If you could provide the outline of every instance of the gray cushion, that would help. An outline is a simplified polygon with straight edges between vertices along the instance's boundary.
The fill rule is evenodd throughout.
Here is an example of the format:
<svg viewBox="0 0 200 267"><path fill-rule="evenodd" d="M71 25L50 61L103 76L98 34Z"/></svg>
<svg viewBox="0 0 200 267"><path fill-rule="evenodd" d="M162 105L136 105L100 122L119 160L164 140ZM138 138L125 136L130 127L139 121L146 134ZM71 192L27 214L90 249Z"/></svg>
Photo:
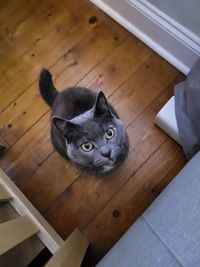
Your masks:
<svg viewBox="0 0 200 267"><path fill-rule="evenodd" d="M156 233L159 237L182 264L185 267L200 267L200 153L197 153L183 169L170 184L154 202L144 214L145 219Z"/></svg>
<svg viewBox="0 0 200 267"><path fill-rule="evenodd" d="M143 218L140 218L123 236L106 256L102 260L96 267L161 267L179 267L181 266L169 251L155 234Z"/></svg>

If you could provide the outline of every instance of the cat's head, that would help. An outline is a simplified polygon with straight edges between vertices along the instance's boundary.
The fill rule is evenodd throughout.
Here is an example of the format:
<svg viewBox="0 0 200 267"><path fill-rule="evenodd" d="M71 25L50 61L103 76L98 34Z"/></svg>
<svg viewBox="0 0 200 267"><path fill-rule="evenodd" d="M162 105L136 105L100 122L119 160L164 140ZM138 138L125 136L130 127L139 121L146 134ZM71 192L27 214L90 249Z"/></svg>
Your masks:
<svg viewBox="0 0 200 267"><path fill-rule="evenodd" d="M81 166L86 167L92 168L101 167L104 172L108 171L115 167L116 161L122 151L125 140L125 131L122 122L114 115L102 91L97 96L94 106L89 110L82 114L70 120L63 118L55 116L52 117L52 121L55 127L60 131L61 131L67 145L66 147L68 156L72 161Z"/></svg>

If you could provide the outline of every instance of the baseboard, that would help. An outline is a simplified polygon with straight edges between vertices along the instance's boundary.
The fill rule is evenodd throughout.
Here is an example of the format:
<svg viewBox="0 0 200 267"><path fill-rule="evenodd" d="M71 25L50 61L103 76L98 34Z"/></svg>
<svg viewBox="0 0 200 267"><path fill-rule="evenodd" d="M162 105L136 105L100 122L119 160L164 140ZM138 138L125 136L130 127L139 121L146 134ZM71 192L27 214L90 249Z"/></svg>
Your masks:
<svg viewBox="0 0 200 267"><path fill-rule="evenodd" d="M164 58L184 74L187 74L197 59L200 55L200 39L194 35L163 14L154 8L145 0L117 0L113 1L107 0L89 0L92 2L138 38L147 45Z"/></svg>

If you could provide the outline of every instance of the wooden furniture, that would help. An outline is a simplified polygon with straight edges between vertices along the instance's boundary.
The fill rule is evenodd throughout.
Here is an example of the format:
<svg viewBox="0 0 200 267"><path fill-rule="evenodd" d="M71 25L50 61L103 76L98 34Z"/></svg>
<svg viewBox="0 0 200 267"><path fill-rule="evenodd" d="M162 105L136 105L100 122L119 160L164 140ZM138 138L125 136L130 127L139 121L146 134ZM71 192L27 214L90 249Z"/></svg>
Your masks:
<svg viewBox="0 0 200 267"><path fill-rule="evenodd" d="M88 246L88 242L84 236L77 230L72 233L66 241L62 240L60 237L48 223L33 206L28 200L9 178L0 168L0 238L0 266L12 266L9 264L15 262L15 267L18 266L22 267L25 266L32 261L37 254L46 246L53 256L46 265L47 267L54 266L62 267L63 266L78 267L81 263L84 255Z"/></svg>

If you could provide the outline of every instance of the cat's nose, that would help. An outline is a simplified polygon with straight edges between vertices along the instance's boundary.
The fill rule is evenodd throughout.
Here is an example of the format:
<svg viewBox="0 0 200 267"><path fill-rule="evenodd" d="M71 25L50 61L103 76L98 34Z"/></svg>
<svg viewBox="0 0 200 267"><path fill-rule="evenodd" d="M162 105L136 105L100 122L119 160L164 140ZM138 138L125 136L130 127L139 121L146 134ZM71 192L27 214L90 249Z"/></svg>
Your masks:
<svg viewBox="0 0 200 267"><path fill-rule="evenodd" d="M101 151L102 156L109 158L111 154L111 150L109 149L103 149L105 150Z"/></svg>

